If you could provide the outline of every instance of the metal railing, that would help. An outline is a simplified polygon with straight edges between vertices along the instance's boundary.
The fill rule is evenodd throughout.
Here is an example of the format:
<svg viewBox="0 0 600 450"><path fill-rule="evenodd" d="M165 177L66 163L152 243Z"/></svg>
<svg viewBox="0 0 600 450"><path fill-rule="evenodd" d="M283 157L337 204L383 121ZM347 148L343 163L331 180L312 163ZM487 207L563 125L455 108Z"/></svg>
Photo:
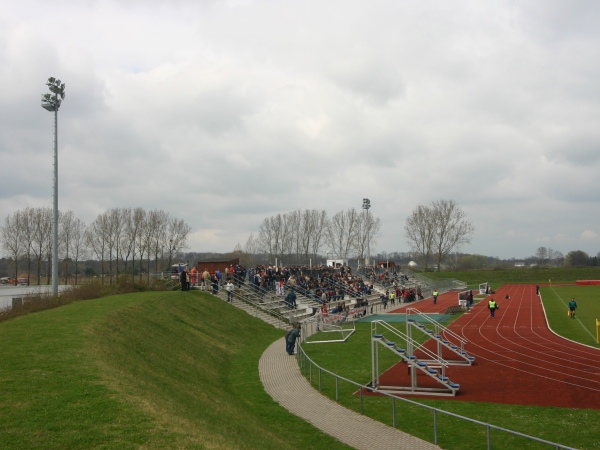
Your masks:
<svg viewBox="0 0 600 450"><path fill-rule="evenodd" d="M434 440L434 444L439 445L439 436L438 415L445 415L486 428L486 449L492 450L492 430L498 431L516 436L550 446L556 449L575 450L575 448L556 443L511 430L491 424L473 419L416 402L408 399L384 392L378 391L370 386L361 384L343 377L323 368L314 362L305 352L300 343L298 347L297 359L301 370L308 379L311 385L313 384L313 372L316 372L318 379L318 386L319 392L322 392L323 373L332 377L335 379L335 400L339 402L339 382L341 381L354 386L359 389L359 412L364 415L364 396L363 392L377 392L378 395L390 398L391 404L391 420L393 428L397 428L396 402L399 401L428 410L432 412L432 422Z"/></svg>

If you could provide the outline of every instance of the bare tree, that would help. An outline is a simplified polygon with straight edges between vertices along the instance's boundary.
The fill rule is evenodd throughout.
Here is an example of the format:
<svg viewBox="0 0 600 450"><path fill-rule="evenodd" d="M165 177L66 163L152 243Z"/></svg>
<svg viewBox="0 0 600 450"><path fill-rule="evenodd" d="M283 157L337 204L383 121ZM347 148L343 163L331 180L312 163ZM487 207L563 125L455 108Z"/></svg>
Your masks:
<svg viewBox="0 0 600 450"><path fill-rule="evenodd" d="M121 240L124 233L124 216L122 208L113 208L108 212L109 228L109 253L111 256L109 264L109 270L111 273L111 281L112 279L112 260L114 255L116 274L118 278L119 272L120 250Z"/></svg>
<svg viewBox="0 0 600 450"><path fill-rule="evenodd" d="M536 252L536 257L538 260L540 265L544 265L545 260L548 258L548 249L545 247L539 247Z"/></svg>
<svg viewBox="0 0 600 450"><path fill-rule="evenodd" d="M425 272L427 271L429 262L432 255L436 224L434 220L432 208L422 205L418 205L406 220L404 229L406 233L407 242L416 258L423 264Z"/></svg>
<svg viewBox="0 0 600 450"><path fill-rule="evenodd" d="M142 269L142 262L145 254L148 249L148 242L146 238L148 225L148 219L146 211L141 208L137 208L134 212L134 221L138 230L135 236L135 245L133 261L133 267L135 272L135 255L138 255L139 267L139 278L141 283Z"/></svg>
<svg viewBox="0 0 600 450"><path fill-rule="evenodd" d="M308 219L308 223L306 225L306 231L309 235L308 241L307 245L313 257L316 260L323 245L326 238L326 231L329 227L329 221L325 210L318 211L316 210L311 210L308 214L305 220Z"/></svg>
<svg viewBox="0 0 600 450"><path fill-rule="evenodd" d="M63 272L65 279L65 284L68 284L69 273L70 251L72 248L72 242L74 229L75 217L73 211L69 211L60 215L59 226L59 248L60 252L59 258L63 258L64 266Z"/></svg>
<svg viewBox="0 0 600 450"><path fill-rule="evenodd" d="M165 231L164 242L168 244L168 250L169 256L174 255L181 251L188 246L187 241L191 228L185 221L175 218L168 218Z"/></svg>
<svg viewBox="0 0 600 450"><path fill-rule="evenodd" d="M359 226L359 214L356 209L352 208L346 211L340 211L333 216L329 222L329 225L326 231L326 241L330 249L334 253L340 258L347 259L355 248Z"/></svg>
<svg viewBox="0 0 600 450"><path fill-rule="evenodd" d="M297 263L299 262L300 248L301 247L300 240L300 230L302 219L302 214L300 210L296 210L285 215L286 221L284 231L284 254L287 254L290 259Z"/></svg>
<svg viewBox="0 0 600 450"><path fill-rule="evenodd" d="M75 284L78 284L78 268L79 262L87 255L86 236L86 226L84 222L76 217L71 225L71 245L73 258L75 265Z"/></svg>
<svg viewBox="0 0 600 450"><path fill-rule="evenodd" d="M34 208L28 207L21 213L22 221L22 234L23 246L25 249L25 254L27 261L27 284L30 285L33 245L35 236L36 224L36 213Z"/></svg>
<svg viewBox="0 0 600 450"><path fill-rule="evenodd" d="M133 218L133 213L131 208L125 208L121 209L123 232L121 233L119 246L120 250L120 258L123 263L123 271L127 273L129 259L133 254L135 246L135 230Z"/></svg>
<svg viewBox="0 0 600 450"><path fill-rule="evenodd" d="M105 262L108 255L108 240L109 232L108 215L106 212L98 215L96 219L92 222L87 230L86 236L87 238L87 243L101 264L101 277L104 277L105 273Z"/></svg>
<svg viewBox="0 0 600 450"><path fill-rule="evenodd" d="M448 254L461 245L469 243L474 229L472 223L467 219L464 211L453 200L440 200L432 203L432 208L434 213L435 227L436 232L434 238L434 256L438 273L440 270L441 264Z"/></svg>
<svg viewBox="0 0 600 450"><path fill-rule="evenodd" d="M562 252L549 248L548 251L548 257L549 263L550 261L554 267L562 265L564 258L564 256Z"/></svg>
<svg viewBox="0 0 600 450"><path fill-rule="evenodd" d="M37 263L37 281L38 285L41 284L41 276L42 262L49 246L51 254L52 241L53 213L51 208L35 208L33 213L35 218L35 227L33 243L33 250ZM48 259L47 269L50 270L50 263L51 259Z"/></svg>
<svg viewBox="0 0 600 450"><path fill-rule="evenodd" d="M1 238L2 248L9 253L10 257L14 260L15 268L15 276L14 278L15 286L18 282L18 261L22 251L23 251L22 232L22 228L21 224L22 220L22 214L20 211L16 211L12 216L6 216L4 225L1 229Z"/></svg>
<svg viewBox="0 0 600 450"><path fill-rule="evenodd" d="M155 260L155 273L159 273L159 256L164 256L164 251L167 246L167 241L172 237L167 237L168 227L172 219L169 218L169 214L161 210L154 213L152 218L154 230L152 244L152 248ZM189 231L189 228L186 235Z"/></svg>
<svg viewBox="0 0 600 450"><path fill-rule="evenodd" d="M47 263L46 268L47 272L46 276L47 280L47 284L50 285L52 280L52 265L51 261L53 260L53 226L54 228L53 212L50 208L46 208L47 212L44 216L49 226L44 228L45 234L44 238L46 259ZM58 210L58 220L60 224L61 212ZM56 250L59 251L58 247Z"/></svg>
<svg viewBox="0 0 600 450"><path fill-rule="evenodd" d="M298 218L295 212L283 214L281 224L282 228L281 233L281 252L279 261L284 261L284 257L289 260L294 252L294 245L296 240L295 233L298 227L297 220Z"/></svg>
<svg viewBox="0 0 600 450"><path fill-rule="evenodd" d="M260 253L260 247L258 241L254 238L254 234L251 233L244 247L245 261L241 264L245 267L249 267L255 265L254 255Z"/></svg>
<svg viewBox="0 0 600 450"><path fill-rule="evenodd" d="M355 246L356 252L359 259L365 258L367 255L367 249L373 249L376 245L378 240L381 227L381 223L379 218L377 218L371 214L365 213L367 214L359 214L358 222L357 235Z"/></svg>
<svg viewBox="0 0 600 450"><path fill-rule="evenodd" d="M143 241L142 236L144 235L143 231L146 224L146 211L142 208L135 208L133 211L133 215L131 219L131 226L124 232L133 245L131 253L131 278L135 279L135 259L136 255L139 255L140 267L140 273L142 268L142 264L141 262L144 255L144 246L141 245Z"/></svg>
<svg viewBox="0 0 600 450"><path fill-rule="evenodd" d="M279 215L264 219L259 228L259 235L258 239L263 252L266 253L269 258L281 258L282 249L283 245L282 241L283 225L283 219L280 213Z"/></svg>

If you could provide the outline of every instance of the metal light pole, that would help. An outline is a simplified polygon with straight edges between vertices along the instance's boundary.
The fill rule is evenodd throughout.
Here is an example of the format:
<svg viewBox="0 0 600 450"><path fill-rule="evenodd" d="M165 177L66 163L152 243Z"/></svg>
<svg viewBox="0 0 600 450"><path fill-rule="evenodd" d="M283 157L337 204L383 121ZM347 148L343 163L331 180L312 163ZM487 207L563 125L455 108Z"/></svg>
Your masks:
<svg viewBox="0 0 600 450"><path fill-rule="evenodd" d="M369 199L365 198L364 197L362 208L367 211L366 212L367 218L366 222L367 230L367 251L366 266L368 266L370 262L370 228L368 222L368 211L371 205Z"/></svg>
<svg viewBox="0 0 600 450"><path fill-rule="evenodd" d="M47 110L54 112L54 161L53 198L53 231L52 254L52 291L54 296L58 296L58 157L57 153L58 149L57 116L61 103L65 96L65 84L51 76L46 84L49 88L51 94L46 93L42 95L42 107Z"/></svg>

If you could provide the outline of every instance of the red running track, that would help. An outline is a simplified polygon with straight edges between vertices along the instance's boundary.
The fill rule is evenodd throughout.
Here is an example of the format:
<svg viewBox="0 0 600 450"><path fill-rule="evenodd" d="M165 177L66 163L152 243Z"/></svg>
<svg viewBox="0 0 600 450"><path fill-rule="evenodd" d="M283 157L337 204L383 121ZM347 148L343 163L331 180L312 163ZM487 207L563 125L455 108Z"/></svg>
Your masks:
<svg viewBox="0 0 600 450"><path fill-rule="evenodd" d="M452 323L448 328L468 341L464 349L476 358L474 366L451 366L446 371L446 375L454 382L460 384L460 390L454 399L459 401L489 402L498 403L600 409L600 350L573 342L556 335L549 330L541 303L533 285L504 285L492 296L500 305L495 318L491 318L487 306L488 297ZM429 299L408 305L424 313L444 313L447 307L458 303L456 291L440 296L436 305ZM379 377L381 385L409 385L406 364L397 364ZM427 386L429 376L419 375L419 386ZM433 349L433 338L426 345ZM393 312L403 313L406 306ZM504 299L507 293L511 299ZM565 314L565 320L570 320Z"/></svg>

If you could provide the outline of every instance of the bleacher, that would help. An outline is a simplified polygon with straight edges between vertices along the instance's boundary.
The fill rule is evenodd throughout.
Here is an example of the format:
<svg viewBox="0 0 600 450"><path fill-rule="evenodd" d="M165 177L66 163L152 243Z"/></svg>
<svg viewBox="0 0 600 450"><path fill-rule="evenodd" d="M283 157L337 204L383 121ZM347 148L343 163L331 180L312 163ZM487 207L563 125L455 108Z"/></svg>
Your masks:
<svg viewBox="0 0 600 450"><path fill-rule="evenodd" d="M268 289L258 286L246 279L238 278L235 283L236 287L234 293L235 300L246 302L280 317L288 323L301 322L311 317L317 312L321 310L321 298L311 291L304 287L304 282L300 281L292 288L296 294L296 308L291 309L286 301L286 297L292 287L288 285L285 286L284 295L277 295L275 289ZM328 288L333 288L340 298L336 300L330 300L327 305L330 311L337 307L342 303L352 311L356 308L358 300L366 298L370 305L379 300L379 293L373 292L366 296L351 290L344 284L334 277L324 277ZM225 299L227 294L222 285L218 295Z"/></svg>

